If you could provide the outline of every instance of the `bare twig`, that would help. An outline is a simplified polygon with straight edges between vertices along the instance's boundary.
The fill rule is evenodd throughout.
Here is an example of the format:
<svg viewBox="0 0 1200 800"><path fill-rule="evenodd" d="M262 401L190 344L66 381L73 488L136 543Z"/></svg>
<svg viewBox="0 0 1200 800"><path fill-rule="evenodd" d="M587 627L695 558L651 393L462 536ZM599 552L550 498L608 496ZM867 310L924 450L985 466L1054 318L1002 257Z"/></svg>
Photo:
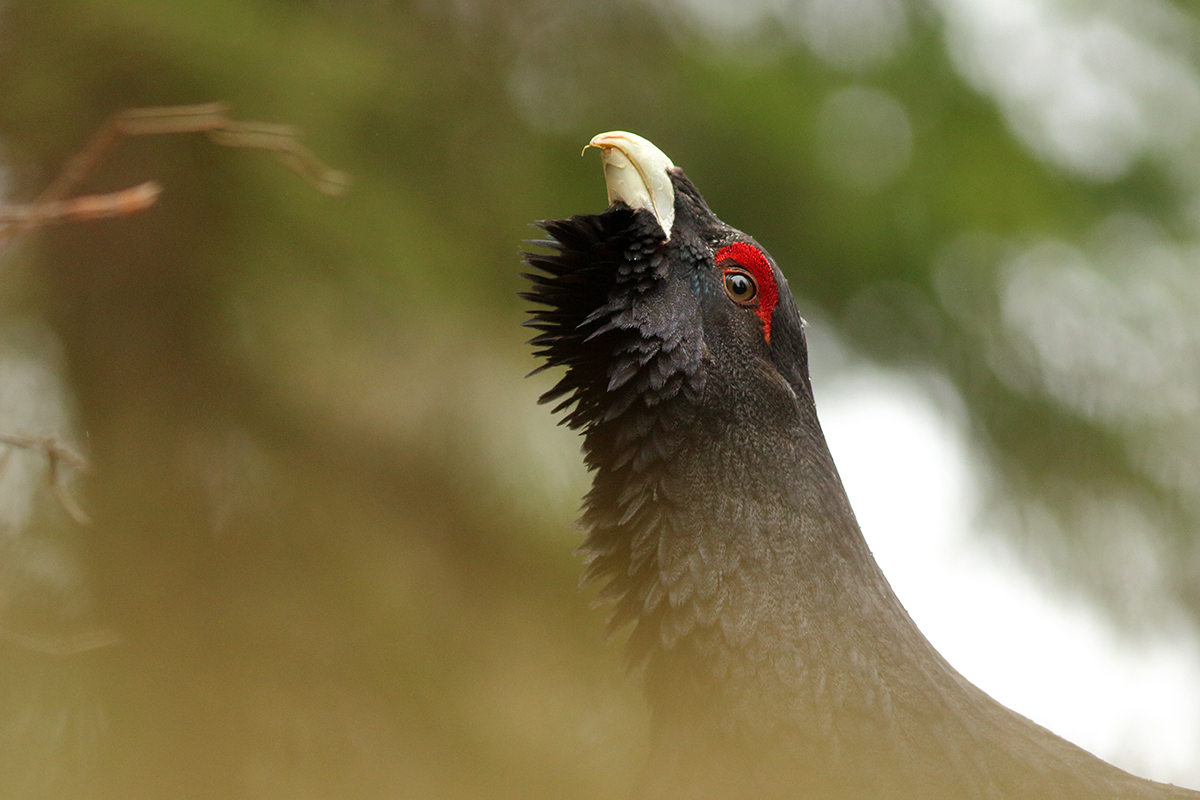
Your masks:
<svg viewBox="0 0 1200 800"><path fill-rule="evenodd" d="M62 465L66 464L80 470L87 470L88 462L78 453L52 438L22 437L0 433L0 444L28 450L35 450L45 454L48 461L48 484L51 492L71 517L80 524L85 525L90 524L90 518L67 489L62 476ZM8 461L8 450L0 456L0 467Z"/></svg>
<svg viewBox="0 0 1200 800"><path fill-rule="evenodd" d="M0 433L0 443L23 449L40 451L45 453L52 462L65 462L81 470L87 470L89 465L85 459L73 450L54 439L45 437L23 437Z"/></svg>
<svg viewBox="0 0 1200 800"><path fill-rule="evenodd" d="M156 201L162 189L153 180L127 189L106 194L81 196L69 200L45 202L40 204L0 206L0 225L10 225L26 223L35 220L40 224L57 221L87 220L128 215L146 209Z"/></svg>
<svg viewBox="0 0 1200 800"><path fill-rule="evenodd" d="M83 148L69 159L56 177L30 205L0 207L0 245L49 222L63 220L83 220L126 215L148 208L157 199L160 189L156 183L148 182L119 192L66 199L122 139L127 137L187 133L202 133L221 146L261 149L274 153L279 160L319 190L328 194L338 194L348 186L348 177L327 167L298 141L298 132L289 126L233 120L223 102L197 105L157 107L125 110L110 117Z"/></svg>

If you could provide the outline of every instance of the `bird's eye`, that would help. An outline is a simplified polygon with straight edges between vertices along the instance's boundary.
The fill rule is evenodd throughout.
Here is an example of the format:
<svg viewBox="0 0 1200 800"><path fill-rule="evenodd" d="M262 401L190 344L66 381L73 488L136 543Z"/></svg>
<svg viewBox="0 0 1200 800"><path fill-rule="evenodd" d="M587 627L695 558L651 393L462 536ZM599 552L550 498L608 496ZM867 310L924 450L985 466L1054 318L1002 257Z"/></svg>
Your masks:
<svg viewBox="0 0 1200 800"><path fill-rule="evenodd" d="M753 277L745 271L733 269L729 269L724 272L724 286L727 293L734 302L745 305L753 303L758 293L758 287Z"/></svg>

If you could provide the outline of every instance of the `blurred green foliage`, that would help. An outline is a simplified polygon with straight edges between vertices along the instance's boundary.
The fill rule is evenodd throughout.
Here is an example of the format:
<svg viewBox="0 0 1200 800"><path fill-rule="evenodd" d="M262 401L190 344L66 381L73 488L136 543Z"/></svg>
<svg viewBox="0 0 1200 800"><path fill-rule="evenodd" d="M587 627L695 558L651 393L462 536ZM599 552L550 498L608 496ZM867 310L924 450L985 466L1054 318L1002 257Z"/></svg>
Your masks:
<svg viewBox="0 0 1200 800"><path fill-rule="evenodd" d="M352 190L337 200L316 193L262 152L218 148L198 135L127 140L86 183L86 192L111 191L153 178L165 187L157 207L127 218L47 228L7 251L0 299L7 319L45 332L44 358L62 369L75 422L54 433L85 448L94 468L80 488L96 524L82 531L44 497L27 526L7 532L0 624L56 637L111 625L121 643L64 657L1 641L6 674L0 683L0 793L9 798L621 797L638 772L645 722L635 683L622 677L619 645L600 646L602 614L578 595L569 521L586 484L573 439L534 404L544 378L528 380L517 252L532 220L600 210L605 200L596 161L576 153L599 130L632 129L657 143L695 179L718 214L769 247L802 303L869 359L947 376L963 400L979 449L994 467L995 513L1013 517L1013 540L1138 625L1125 600L1137 594L1200 616L1195 460L1195 409L1115 418L1076 400L1121 387L1121 369L1091 374L1086 390L1055 390L1052 353L1013 329L1004 281L1038 241L1085 242L1114 213L1141 221L1154 242L1190 254L1192 186L1167 159L1149 151L1100 179L1037 152L999 99L969 82L948 53L939 5L903 5L891 50L845 66L751 2L754 25L713 22L700 2L400 2L269 0L12 0L0 14L0 134L11 202L31 199L110 114L123 108L226 101L240 118L295 124L321 159L353 176ZM1168 365L1193 352L1195 323L1153 353ZM1154 564L1132 588L1118 552L1147 549ZM1136 511L1140 525L1106 528L1108 502Z"/></svg>

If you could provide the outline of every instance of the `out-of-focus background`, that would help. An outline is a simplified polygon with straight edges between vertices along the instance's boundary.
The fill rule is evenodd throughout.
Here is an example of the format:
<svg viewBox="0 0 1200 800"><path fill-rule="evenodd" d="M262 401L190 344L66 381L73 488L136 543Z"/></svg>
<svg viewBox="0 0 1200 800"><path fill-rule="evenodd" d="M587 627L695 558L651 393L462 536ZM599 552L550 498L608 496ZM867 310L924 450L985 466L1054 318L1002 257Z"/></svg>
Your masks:
<svg viewBox="0 0 1200 800"><path fill-rule="evenodd" d="M0 252L0 435L54 438L88 457L86 475L62 463L57 476L94 520L80 526L48 489L47 458L36 452L0 452L0 795L6 798L279 798L607 798L623 796L639 770L647 723L639 692L577 580L575 510L587 483L575 439L534 402L554 376L531 378L517 253L532 220L601 210L605 197L597 156L577 157L593 133L625 128L649 137L689 172L719 216L765 243L783 268L809 322L818 407L870 542L918 623L964 673L1008 704L1119 764L1155 778L1200 784L1200 24L1192 5L1162 0L425 0L7 0L0 8L0 156L4 201L28 202L115 110L225 100L240 118L295 124L316 154L354 180L343 197L322 196L267 155L183 135L127 140L80 187L105 193L153 178L165 189L156 207L114 220L46 226Z"/></svg>

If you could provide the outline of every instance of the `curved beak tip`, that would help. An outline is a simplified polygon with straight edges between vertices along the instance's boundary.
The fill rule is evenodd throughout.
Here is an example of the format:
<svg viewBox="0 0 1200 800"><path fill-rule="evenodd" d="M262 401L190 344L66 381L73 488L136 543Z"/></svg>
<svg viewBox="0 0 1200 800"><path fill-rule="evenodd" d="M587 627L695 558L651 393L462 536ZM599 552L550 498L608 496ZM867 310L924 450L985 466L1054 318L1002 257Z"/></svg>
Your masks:
<svg viewBox="0 0 1200 800"><path fill-rule="evenodd" d="M668 170L673 169L673 163L661 150L643 137L624 131L611 131L593 137L584 151L592 146L601 149L609 202L622 201L634 208L643 208L653 212L667 240L671 234L675 215L674 190Z"/></svg>

